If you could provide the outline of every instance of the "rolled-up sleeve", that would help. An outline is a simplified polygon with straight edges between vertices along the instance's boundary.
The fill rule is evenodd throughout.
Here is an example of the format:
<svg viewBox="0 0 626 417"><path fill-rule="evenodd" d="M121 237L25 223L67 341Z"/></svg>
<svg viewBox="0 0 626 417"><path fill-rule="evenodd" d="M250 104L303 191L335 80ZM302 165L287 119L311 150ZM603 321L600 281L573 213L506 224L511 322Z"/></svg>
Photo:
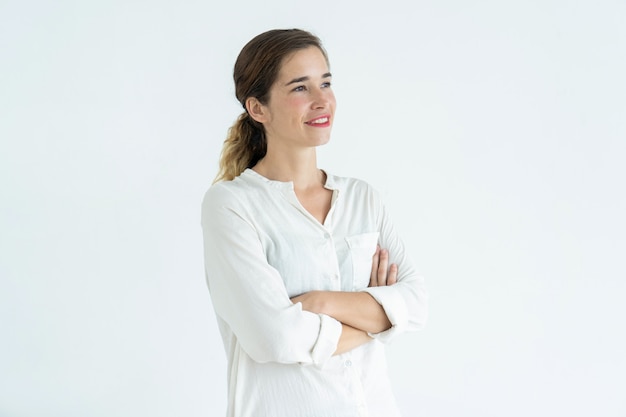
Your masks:
<svg viewBox="0 0 626 417"><path fill-rule="evenodd" d="M301 304L291 302L280 274L268 262L258 235L252 223L242 215L244 211L230 191L218 185L207 190L202 203L202 224L204 244L205 273L213 306L217 316L227 325L238 340L242 348L254 361L261 362L295 363L320 365L330 358L335 351L341 334L341 323L331 317L302 310Z"/></svg>
<svg viewBox="0 0 626 417"><path fill-rule="evenodd" d="M383 308L392 325L390 329L376 334L369 335L385 343L390 341L397 335L407 331L413 331L421 329L425 326L428 316L428 296L423 277L416 269L411 258L407 252L405 245L396 232L389 213L376 193L376 198L379 208L377 226L380 233L379 242L380 246L389 250L390 262L398 265L398 282L392 286L370 287L363 290L371 295Z"/></svg>

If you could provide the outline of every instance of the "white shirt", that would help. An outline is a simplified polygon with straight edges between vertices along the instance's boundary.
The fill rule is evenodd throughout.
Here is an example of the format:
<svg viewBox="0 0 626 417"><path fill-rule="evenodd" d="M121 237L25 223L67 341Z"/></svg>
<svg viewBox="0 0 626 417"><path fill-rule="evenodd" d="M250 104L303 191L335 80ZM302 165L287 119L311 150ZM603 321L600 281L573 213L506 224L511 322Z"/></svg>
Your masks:
<svg viewBox="0 0 626 417"><path fill-rule="evenodd" d="M362 180L327 175L325 187L333 191L331 208L323 225L305 210L296 197L292 183L269 180L249 168L232 181L222 181L209 188L202 203L202 217L206 278L227 356L228 376L228 417L390 417L399 416L389 381L383 345L400 333L421 328L427 319L427 292L391 222L378 193ZM293 304L289 298L313 290L350 291L367 291L382 305L393 327L386 331L372 336L372 341L344 354L333 356L341 333L341 323L329 316L303 311L301 303ZM377 243L390 251L390 261L399 265L396 285L368 288L372 259Z"/></svg>

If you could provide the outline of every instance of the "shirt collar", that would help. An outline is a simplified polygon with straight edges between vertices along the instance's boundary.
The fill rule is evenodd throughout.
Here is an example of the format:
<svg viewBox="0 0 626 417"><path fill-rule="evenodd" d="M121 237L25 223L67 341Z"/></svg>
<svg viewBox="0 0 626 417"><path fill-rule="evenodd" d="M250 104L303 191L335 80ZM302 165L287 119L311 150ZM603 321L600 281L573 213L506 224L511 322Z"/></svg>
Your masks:
<svg viewBox="0 0 626 417"><path fill-rule="evenodd" d="M247 179L250 179L257 182L261 182L266 184L272 187L283 190L287 189L289 190L293 190L293 182L290 181L286 182L268 179L250 168L248 168L242 172L241 176ZM325 170L321 170L326 174L326 181L324 187L330 190L338 190L336 179L334 175L330 174Z"/></svg>

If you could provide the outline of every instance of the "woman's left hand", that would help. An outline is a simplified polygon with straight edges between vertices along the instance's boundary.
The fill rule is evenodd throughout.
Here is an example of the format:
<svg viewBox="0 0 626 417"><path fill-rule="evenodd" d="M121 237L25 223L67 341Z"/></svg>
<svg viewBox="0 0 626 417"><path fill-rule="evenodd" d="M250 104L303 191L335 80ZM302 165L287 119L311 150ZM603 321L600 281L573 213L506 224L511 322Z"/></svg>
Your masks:
<svg viewBox="0 0 626 417"><path fill-rule="evenodd" d="M389 252L385 249L381 249L378 245L375 254L373 255L373 259L369 287L385 286L394 285L397 281L398 268L396 264L389 265Z"/></svg>

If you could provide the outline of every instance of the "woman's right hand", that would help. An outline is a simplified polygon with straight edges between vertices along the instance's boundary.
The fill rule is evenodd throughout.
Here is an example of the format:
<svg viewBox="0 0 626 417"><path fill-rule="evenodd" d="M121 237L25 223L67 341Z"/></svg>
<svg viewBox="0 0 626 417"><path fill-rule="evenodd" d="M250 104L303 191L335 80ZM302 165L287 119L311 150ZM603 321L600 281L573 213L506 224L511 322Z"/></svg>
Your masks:
<svg viewBox="0 0 626 417"><path fill-rule="evenodd" d="M389 254L386 249L382 249L377 245L376 251L373 256L371 273L369 287L384 286L394 285L397 281L398 268L396 264L389 265Z"/></svg>

